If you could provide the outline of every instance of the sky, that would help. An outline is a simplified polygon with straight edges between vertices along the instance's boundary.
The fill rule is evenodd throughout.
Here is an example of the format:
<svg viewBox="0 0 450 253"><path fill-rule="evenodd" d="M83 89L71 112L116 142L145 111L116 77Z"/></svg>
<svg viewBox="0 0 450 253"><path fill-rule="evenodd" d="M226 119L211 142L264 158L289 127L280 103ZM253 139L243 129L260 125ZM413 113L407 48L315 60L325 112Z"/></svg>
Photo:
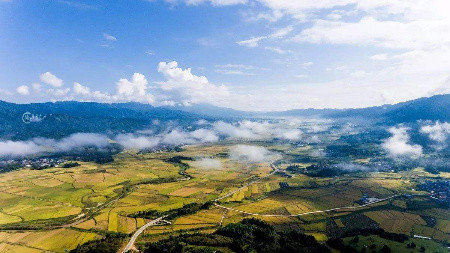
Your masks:
<svg viewBox="0 0 450 253"><path fill-rule="evenodd" d="M111 103L132 101L161 106L191 105L204 103L247 111L268 111L307 108L358 108L400 102L426 96L450 93L450 2L446 0L128 0L32 0L0 0L0 100L19 103L71 100Z"/></svg>

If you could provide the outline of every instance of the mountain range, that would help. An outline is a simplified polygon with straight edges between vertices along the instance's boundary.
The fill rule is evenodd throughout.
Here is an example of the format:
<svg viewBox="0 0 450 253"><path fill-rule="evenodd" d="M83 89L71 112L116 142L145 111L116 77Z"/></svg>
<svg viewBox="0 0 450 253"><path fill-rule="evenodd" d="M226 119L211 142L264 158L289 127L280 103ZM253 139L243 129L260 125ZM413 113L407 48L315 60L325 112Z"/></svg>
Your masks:
<svg viewBox="0 0 450 253"><path fill-rule="evenodd" d="M153 129L164 128L166 124L158 124L162 122L176 122L180 127L187 126L200 119L215 120L233 120L245 118L290 117L316 117L346 120L352 118L382 122L388 124L394 124L419 120L450 121L450 94L446 94L418 99L396 104L358 109L302 109L277 112L248 112L202 104L185 107L155 107L147 104L133 103L123 103L109 104L90 102L76 102L72 101L66 102L17 104L0 101L0 139L25 140L37 136L51 138L60 138L73 133L82 132L109 133L132 132L150 127ZM24 123L22 117L25 112L35 115L38 122Z"/></svg>

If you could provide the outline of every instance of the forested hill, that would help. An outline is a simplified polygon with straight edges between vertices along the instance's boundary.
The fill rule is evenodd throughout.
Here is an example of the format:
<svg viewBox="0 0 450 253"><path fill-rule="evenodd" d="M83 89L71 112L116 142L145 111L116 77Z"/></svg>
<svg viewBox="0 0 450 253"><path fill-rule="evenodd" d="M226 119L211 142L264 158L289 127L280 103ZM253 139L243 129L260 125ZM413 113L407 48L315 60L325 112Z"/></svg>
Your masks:
<svg viewBox="0 0 450 253"><path fill-rule="evenodd" d="M176 120L180 125L186 124L199 119L200 117L192 113L185 112L136 103L111 104L76 102L35 103L33 104L16 104L0 101L0 139L25 140L34 137L60 138L78 132L106 133L129 132L143 129L150 126L157 127L154 120L163 121L172 121ZM22 119L23 114L28 112L41 118L40 122L25 124Z"/></svg>

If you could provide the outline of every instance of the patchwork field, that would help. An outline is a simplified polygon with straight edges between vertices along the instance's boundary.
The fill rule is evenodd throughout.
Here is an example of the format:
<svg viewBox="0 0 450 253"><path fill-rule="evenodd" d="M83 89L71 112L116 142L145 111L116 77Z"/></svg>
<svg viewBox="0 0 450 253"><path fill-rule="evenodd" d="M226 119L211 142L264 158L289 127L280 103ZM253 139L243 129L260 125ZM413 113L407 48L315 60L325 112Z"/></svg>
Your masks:
<svg viewBox="0 0 450 253"><path fill-rule="evenodd" d="M326 241L332 234L341 233L359 227L382 228L389 232L428 236L439 242L449 242L449 211L432 205L425 210L420 209L408 210L413 201L428 201L428 198L418 199L397 198L355 210L339 210L296 217L288 216L340 207L357 207L363 195L379 199L398 194L410 193L415 184L407 178L428 176L422 169L401 173L371 173L315 178L299 174L292 177L284 177L278 174L268 175L272 170L269 162L252 163L232 160L226 155L231 144L206 146L187 146L180 152L139 153L127 151L114 156L114 162L102 165L93 163L80 162L81 166L72 168L57 168L42 170L32 170L26 169L0 174L0 251L19 252L63 252L85 242L104 237L106 233L129 235L153 218L134 216L140 212L152 211L161 213L193 203L206 203L244 186L243 189L220 201L222 205L233 209L227 210L213 206L207 209L175 217L168 223L160 224L149 229L139 238L138 244L184 233L211 233L221 226L240 221L250 216L239 211L257 214L259 218L279 228L292 228L314 236L319 241ZM297 153L309 152L310 147L301 147L291 150L282 145L270 148ZM201 165L200 158L216 159L221 165L214 168ZM437 221L430 225L426 217L432 217ZM260 178L264 179L250 185L246 184Z"/></svg>

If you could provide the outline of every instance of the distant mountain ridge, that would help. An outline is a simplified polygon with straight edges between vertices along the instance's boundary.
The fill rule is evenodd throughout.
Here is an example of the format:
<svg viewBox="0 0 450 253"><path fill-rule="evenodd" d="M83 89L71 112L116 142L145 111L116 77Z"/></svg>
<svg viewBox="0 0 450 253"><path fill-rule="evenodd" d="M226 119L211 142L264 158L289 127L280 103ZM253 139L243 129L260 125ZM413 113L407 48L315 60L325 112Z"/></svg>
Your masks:
<svg viewBox="0 0 450 253"><path fill-rule="evenodd" d="M107 104L91 102L61 102L49 103L17 104L0 101L0 139L24 140L35 137L60 138L76 132L115 133L132 132L150 127L155 128L164 128L164 124L160 126L154 124L155 120L167 122L176 121L181 126L188 126L200 119L212 120L275 117L317 117L337 119L355 118L376 121L391 124L421 120L431 120L450 121L450 94L422 98L392 105L387 105L358 109L303 109L278 112L247 112L201 104L188 107L155 107L147 104L133 103L127 103ZM26 112L43 115L45 119L38 123L25 124L22 120L22 115Z"/></svg>
<svg viewBox="0 0 450 253"><path fill-rule="evenodd" d="M186 107L180 107L176 109L203 115L219 117L244 118L249 117L305 117L342 118L359 118L376 119L391 122L409 122L419 120L433 120L450 121L450 93L443 95L437 95L430 97L426 97L391 105L392 104L356 109L298 109L276 112L248 112L202 104Z"/></svg>

